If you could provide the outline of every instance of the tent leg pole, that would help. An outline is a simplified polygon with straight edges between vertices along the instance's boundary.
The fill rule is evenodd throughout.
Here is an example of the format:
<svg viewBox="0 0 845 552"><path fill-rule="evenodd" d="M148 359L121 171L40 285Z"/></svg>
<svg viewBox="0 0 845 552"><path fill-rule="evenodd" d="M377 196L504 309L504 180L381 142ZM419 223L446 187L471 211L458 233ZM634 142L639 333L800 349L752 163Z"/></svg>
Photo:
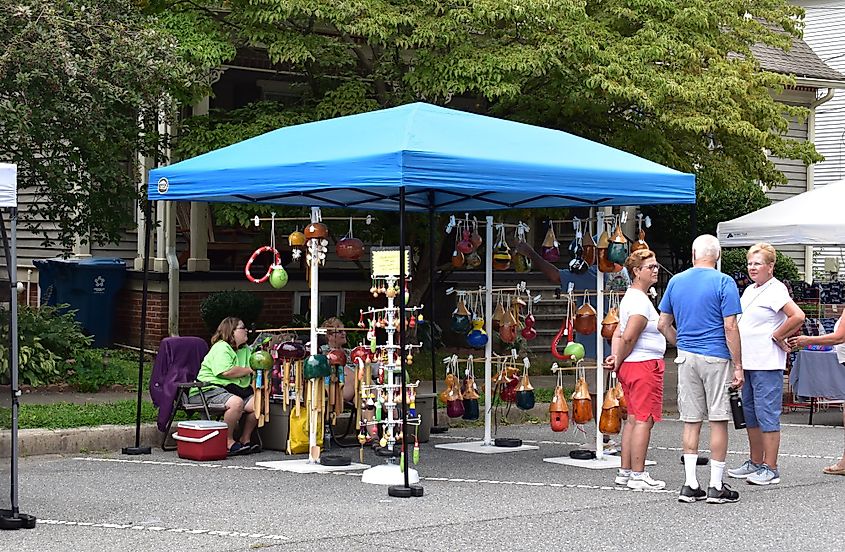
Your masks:
<svg viewBox="0 0 845 552"><path fill-rule="evenodd" d="M152 202L147 198L144 217L145 230L143 265L143 273L141 317L139 344L139 358L136 409L136 429L134 446L122 448L122 454L129 455L142 455L151 454L151 446L140 446L140 435L143 381L144 373L144 359L147 309L148 297L148 278L149 268L148 263L150 250L151 230Z"/></svg>
<svg viewBox="0 0 845 552"><path fill-rule="evenodd" d="M436 283L436 273L435 266L436 262L435 245L435 226L436 218L434 208L434 192L429 190L428 194L429 206L429 242L430 285L428 318L431 346L431 359L432 392L435 396L433 403L433 423L429 433L438 434L448 432L448 426L440 426L438 418L437 390L436 351L434 328L436 313L436 291L435 287Z"/></svg>
<svg viewBox="0 0 845 552"><path fill-rule="evenodd" d="M424 496L423 486L416 484L411 486L409 480L411 457L409 453L408 411L406 365L406 358L408 350L407 334L405 325L406 315L406 279L407 275L405 271L406 255L406 241L405 230L406 206L405 187L401 186L399 192L399 233L400 237L399 266L398 319L399 323L400 390L402 402L402 454L404 458L403 466L404 486L397 485L388 487L388 495L392 497L405 498Z"/></svg>
<svg viewBox="0 0 845 552"><path fill-rule="evenodd" d="M486 330L488 338L485 347L485 371L484 380L485 392L484 422L485 432L483 445L491 447L494 443L492 436L492 413L493 409L492 382L492 338L494 330L492 318L493 314L492 299L493 276L492 272L494 217L489 214L486 218L486 231L485 238L486 242L485 259L485 310Z"/></svg>
<svg viewBox="0 0 845 552"><path fill-rule="evenodd" d="M11 243L8 238L2 213L0 213L0 229L9 277L10 307L10 364L11 420L10 481L10 510L0 509L0 529L9 530L25 528L34 528L36 523L36 517L19 512L18 482L18 424L20 391L18 387L18 335L17 270L17 253L16 249L17 221L17 208L10 208L10 223Z"/></svg>

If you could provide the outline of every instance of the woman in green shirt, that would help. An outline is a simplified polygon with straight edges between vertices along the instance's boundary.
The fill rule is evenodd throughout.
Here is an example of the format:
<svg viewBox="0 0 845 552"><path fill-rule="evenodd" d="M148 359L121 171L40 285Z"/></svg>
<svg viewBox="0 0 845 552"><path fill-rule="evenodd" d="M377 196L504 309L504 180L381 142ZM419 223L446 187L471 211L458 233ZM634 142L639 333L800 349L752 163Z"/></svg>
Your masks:
<svg viewBox="0 0 845 552"><path fill-rule="evenodd" d="M225 405L226 409L223 418L228 427L228 446L230 455L248 454L253 451L250 444L251 435L257 424L254 409L251 383L254 372L249 366L250 349L247 345L247 331L243 322L235 317L226 317L219 325L211 340L212 346L203 361L197 377L198 381L210 383L216 386L203 391L208 404ZM191 389L189 402L195 404L203 404L198 389ZM244 412L248 414L244 420L239 442L234 441L235 431Z"/></svg>

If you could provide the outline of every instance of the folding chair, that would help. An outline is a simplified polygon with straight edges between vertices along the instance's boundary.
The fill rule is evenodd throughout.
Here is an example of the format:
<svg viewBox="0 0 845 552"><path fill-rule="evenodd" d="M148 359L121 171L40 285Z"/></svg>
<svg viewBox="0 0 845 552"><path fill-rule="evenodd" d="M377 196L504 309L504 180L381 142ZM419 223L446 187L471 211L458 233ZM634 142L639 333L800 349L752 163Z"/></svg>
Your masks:
<svg viewBox="0 0 845 552"><path fill-rule="evenodd" d="M220 418L225 411L224 405L208 405L202 389L212 385L207 383L195 381L203 359L208 351L208 346L203 339L196 337L168 337L160 342L150 381L150 397L159 410L157 421L158 429L164 433L161 445L162 450L168 451L176 449L175 443L172 447L167 445L172 424L178 411L185 412L189 418L198 411L207 419ZM188 403L189 391L194 388L199 388L203 404L192 404Z"/></svg>

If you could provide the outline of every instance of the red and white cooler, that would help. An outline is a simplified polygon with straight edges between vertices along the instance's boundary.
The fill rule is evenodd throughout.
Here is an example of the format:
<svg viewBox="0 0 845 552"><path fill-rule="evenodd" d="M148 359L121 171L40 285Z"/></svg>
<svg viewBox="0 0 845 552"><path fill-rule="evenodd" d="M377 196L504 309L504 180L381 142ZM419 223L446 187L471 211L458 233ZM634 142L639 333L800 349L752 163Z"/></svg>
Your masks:
<svg viewBox="0 0 845 552"><path fill-rule="evenodd" d="M177 432L173 433L173 437L177 442L177 453L180 458L199 461L220 460L227 458L227 440L228 428L226 424L222 422L209 420L196 420L194 421L182 421L178 423Z"/></svg>

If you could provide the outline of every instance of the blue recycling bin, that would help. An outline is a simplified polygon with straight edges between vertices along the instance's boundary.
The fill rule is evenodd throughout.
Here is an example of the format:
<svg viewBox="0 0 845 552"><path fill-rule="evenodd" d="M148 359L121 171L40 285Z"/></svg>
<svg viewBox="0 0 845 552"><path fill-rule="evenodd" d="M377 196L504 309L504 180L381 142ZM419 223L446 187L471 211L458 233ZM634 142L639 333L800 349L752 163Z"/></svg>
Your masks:
<svg viewBox="0 0 845 552"><path fill-rule="evenodd" d="M53 258L32 261L39 271L39 284L43 304L51 305L68 304L70 309L76 310L75 317L87 333L94 336L93 345L97 347L106 347L111 345L115 299L125 280L126 264L124 260L119 258L93 258L82 260Z"/></svg>

